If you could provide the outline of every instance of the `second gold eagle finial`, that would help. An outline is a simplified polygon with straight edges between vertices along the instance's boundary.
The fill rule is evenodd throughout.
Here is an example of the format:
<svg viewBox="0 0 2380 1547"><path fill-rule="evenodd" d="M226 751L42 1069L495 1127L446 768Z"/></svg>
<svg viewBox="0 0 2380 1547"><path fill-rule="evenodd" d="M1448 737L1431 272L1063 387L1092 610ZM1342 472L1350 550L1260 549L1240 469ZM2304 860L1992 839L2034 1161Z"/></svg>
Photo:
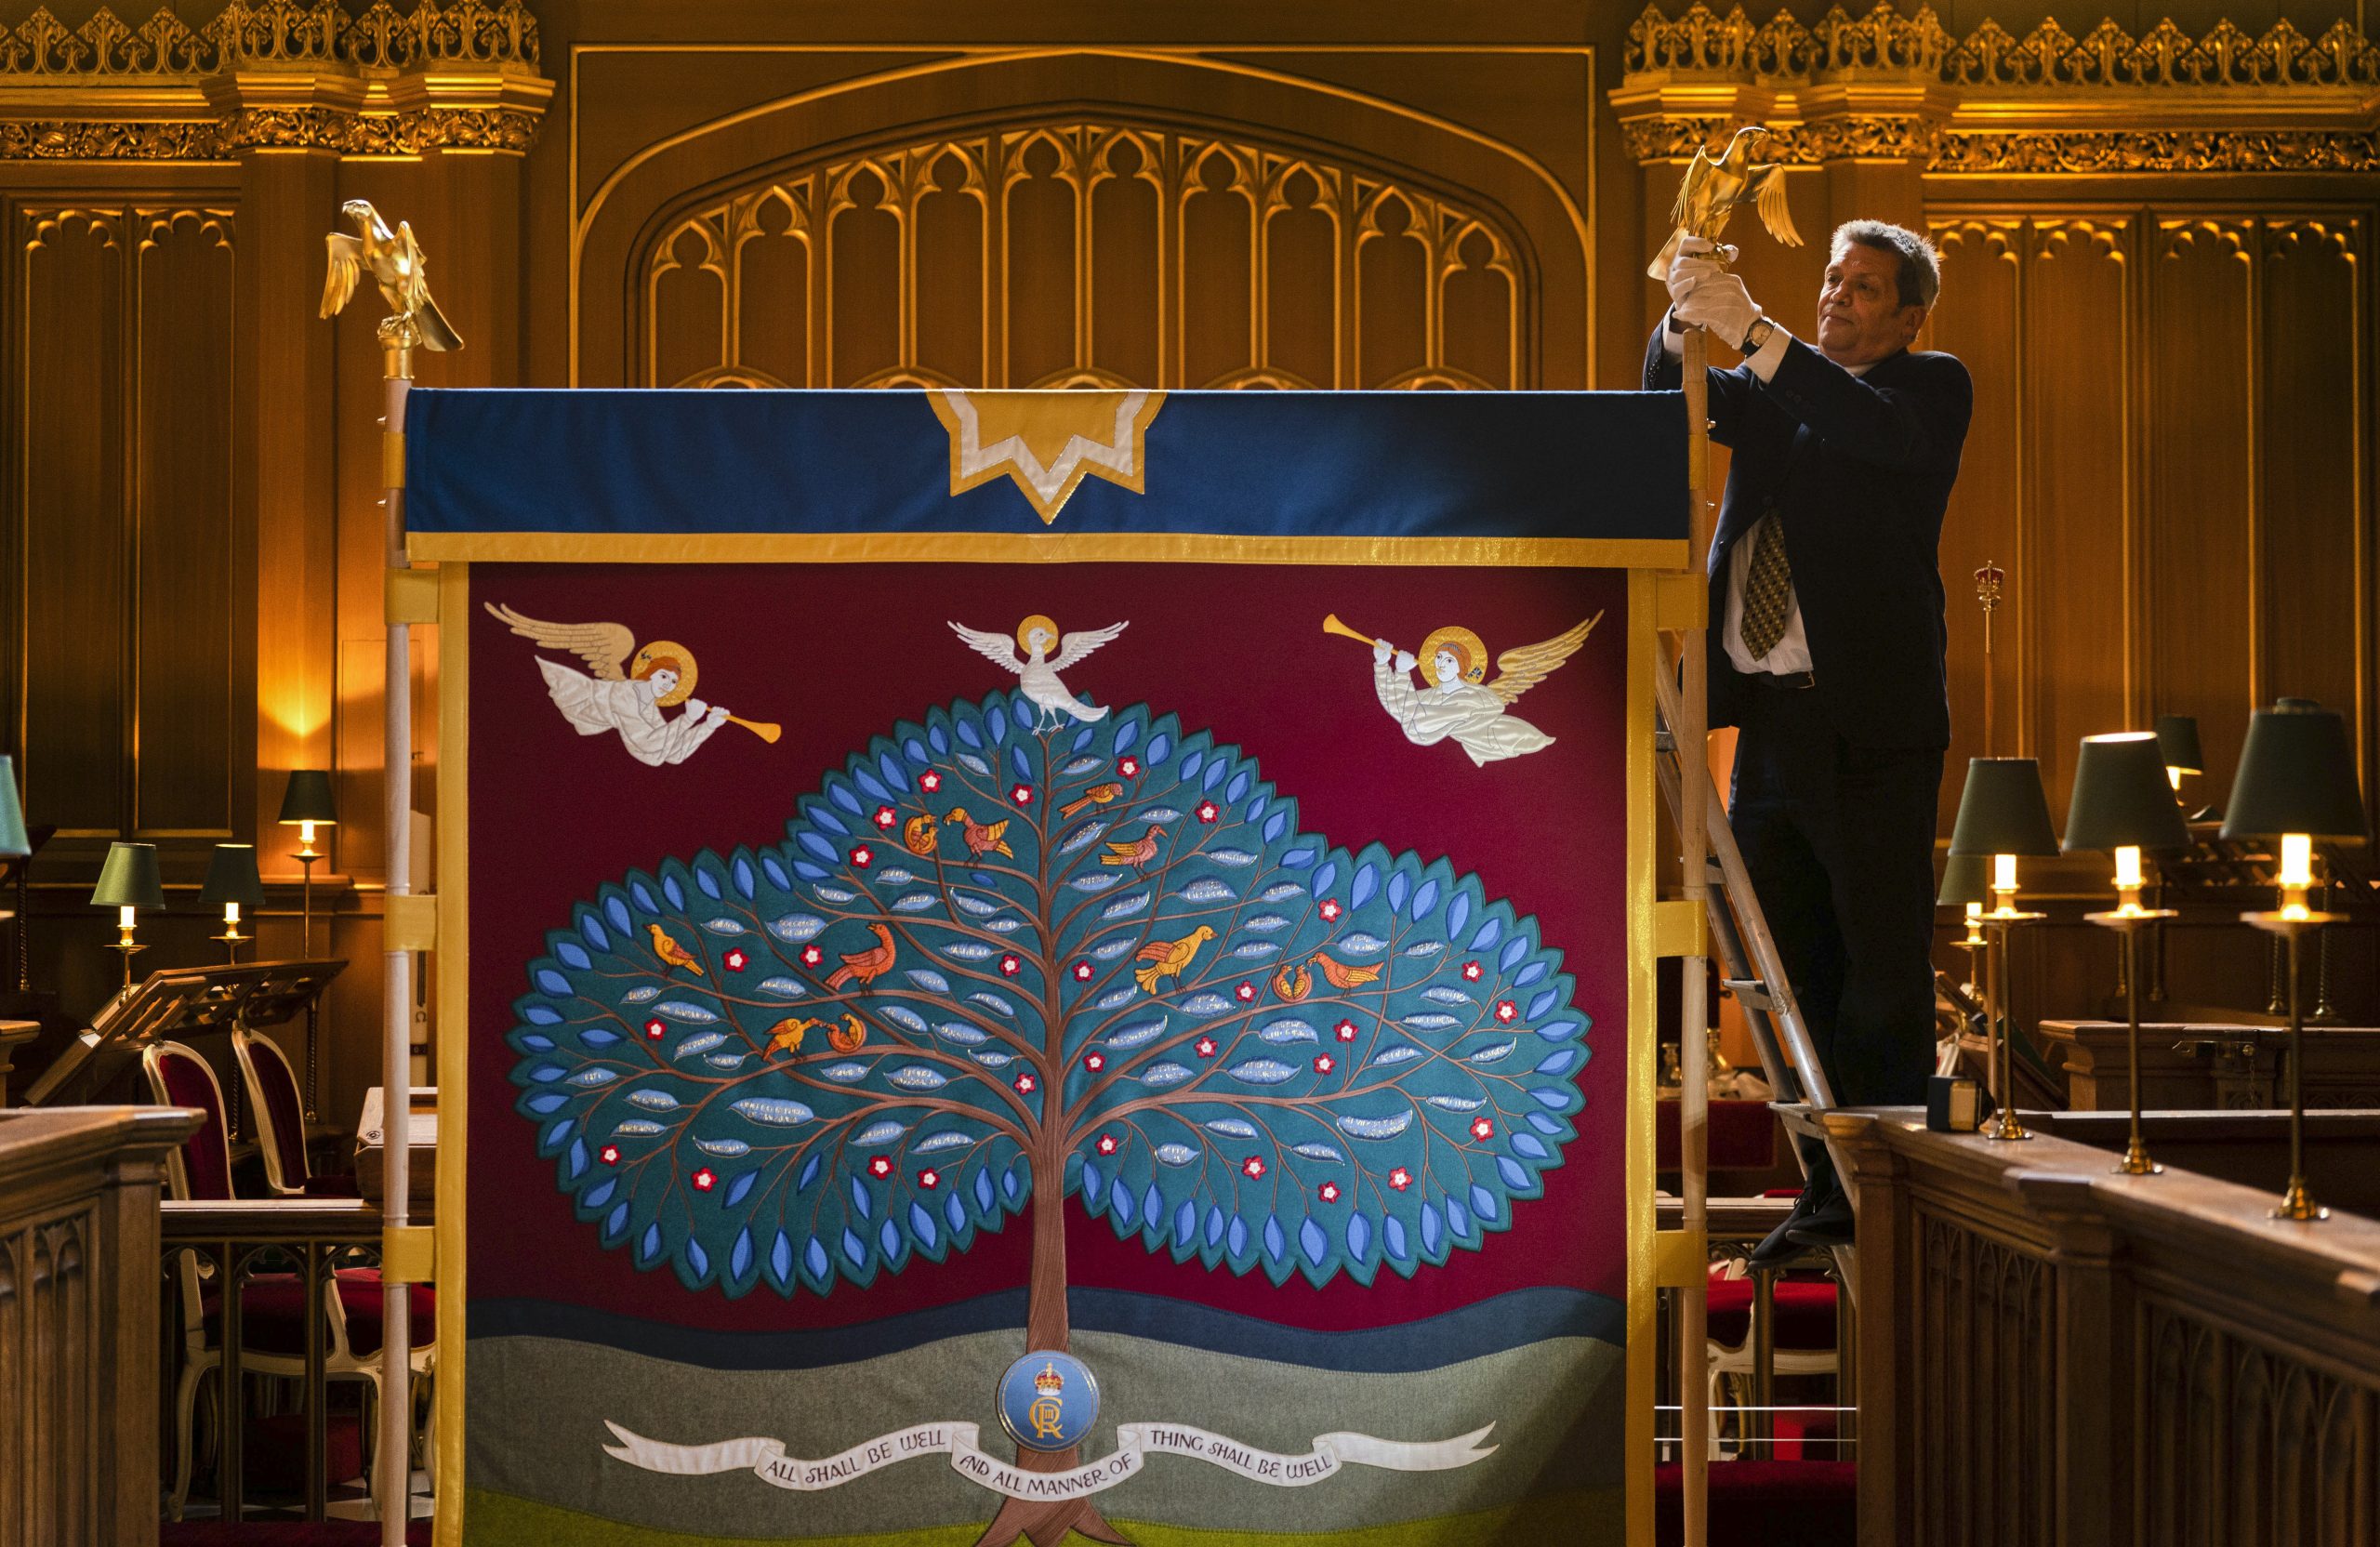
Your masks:
<svg viewBox="0 0 2380 1547"><path fill-rule="evenodd" d="M1706 148L1699 149L1683 179L1672 214L1674 231L1646 271L1653 279L1665 280L1682 240L1689 235L1715 243L1736 206L1751 203L1768 232L1783 245L1799 246L1803 243L1792 221L1786 196L1785 170L1781 164L1756 164L1751 159L1753 146L1771 133L1762 126L1748 126L1738 130L1722 154L1713 160Z"/></svg>
<svg viewBox="0 0 2380 1547"><path fill-rule="evenodd" d="M346 201L341 213L357 227L357 235L336 232L327 235L328 271L319 315L327 319L342 311L353 295L362 277L368 272L391 311L380 325L381 336L391 344L443 351L461 350L463 342L441 313L427 284L424 256L407 222L400 221L392 232L368 200Z"/></svg>

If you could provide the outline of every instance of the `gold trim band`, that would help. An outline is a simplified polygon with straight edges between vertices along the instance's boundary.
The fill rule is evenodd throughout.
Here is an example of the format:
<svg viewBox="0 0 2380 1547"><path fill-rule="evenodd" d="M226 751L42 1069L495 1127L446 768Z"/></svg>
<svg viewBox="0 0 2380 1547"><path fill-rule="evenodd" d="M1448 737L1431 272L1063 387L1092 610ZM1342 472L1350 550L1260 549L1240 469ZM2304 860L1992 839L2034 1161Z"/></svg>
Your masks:
<svg viewBox="0 0 2380 1547"><path fill-rule="evenodd" d="M1184 562L1265 564L1360 564L1540 568L1678 569L1687 562L1684 539L1255 536L1167 533L935 534L930 533L750 534L416 533L407 541L414 562L978 562L988 563Z"/></svg>

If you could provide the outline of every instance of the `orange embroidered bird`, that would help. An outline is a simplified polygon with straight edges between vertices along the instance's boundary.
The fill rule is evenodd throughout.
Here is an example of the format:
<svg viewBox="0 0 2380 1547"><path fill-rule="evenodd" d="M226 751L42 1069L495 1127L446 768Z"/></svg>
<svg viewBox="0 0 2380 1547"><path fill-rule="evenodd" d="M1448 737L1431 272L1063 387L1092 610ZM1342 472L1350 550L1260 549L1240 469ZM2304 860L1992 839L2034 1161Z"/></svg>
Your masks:
<svg viewBox="0 0 2380 1547"><path fill-rule="evenodd" d="M903 828L903 841L909 852L920 857L928 857L934 853L938 845L939 825L932 813L928 813L908 819Z"/></svg>
<svg viewBox="0 0 2380 1547"><path fill-rule="evenodd" d="M1154 964L1134 971L1135 980L1144 992L1153 995L1158 993L1158 985L1166 976L1178 977L1188 967L1201 946L1215 936L1215 930L1200 925L1188 934L1171 942L1152 942L1138 951L1136 959Z"/></svg>
<svg viewBox="0 0 2380 1547"><path fill-rule="evenodd" d="M800 1053L806 1031L829 1025L828 1023L813 1018L795 1017L781 1021L771 1028L770 1052L782 1051L796 1054Z"/></svg>
<svg viewBox="0 0 2380 1547"><path fill-rule="evenodd" d="M668 966L685 969L697 976L704 975L704 970L699 961L683 948L658 923L648 923L648 929L655 954Z"/></svg>
<svg viewBox="0 0 2380 1547"><path fill-rule="evenodd" d="M1312 975L1305 966L1293 964L1276 973L1272 981L1274 991L1282 999L1289 1002L1302 1001L1310 995L1312 988Z"/></svg>
<svg viewBox="0 0 2380 1547"><path fill-rule="evenodd" d="M1012 851L1002 837L1010 824L1008 818L987 825L974 822L963 807L953 807L943 820L961 824L965 841L972 853L979 857L988 852L994 852L1013 858Z"/></svg>
<svg viewBox="0 0 2380 1547"><path fill-rule="evenodd" d="M855 1052L864 1045L866 1035L865 1027L856 1015L846 1013L843 1026L830 1028L828 1035L829 1043L836 1052L845 1054Z"/></svg>
<svg viewBox="0 0 2380 1547"><path fill-rule="evenodd" d="M1123 791L1123 784L1111 782L1092 787L1087 790L1081 798L1062 807L1061 816L1069 819L1089 805L1106 805L1113 802Z"/></svg>
<svg viewBox="0 0 2380 1547"><path fill-rule="evenodd" d="M1152 823L1142 839L1132 842L1112 842L1105 845L1106 852L1100 856L1101 865L1107 866L1130 866L1137 870L1151 862L1157 853L1161 826Z"/></svg>
<svg viewBox="0 0 2380 1547"><path fill-rule="evenodd" d="M1368 985L1380 977L1382 968L1377 965L1366 966L1345 964L1325 955L1318 954L1311 959L1314 964L1319 966L1325 977L1334 987L1344 989Z"/></svg>
<svg viewBox="0 0 2380 1547"><path fill-rule="evenodd" d="M829 989L839 988L850 982L866 986L892 967L895 954L894 942L890 931L883 924L872 923L867 926L879 943L876 947L857 953L845 954L840 957L842 964L826 982Z"/></svg>

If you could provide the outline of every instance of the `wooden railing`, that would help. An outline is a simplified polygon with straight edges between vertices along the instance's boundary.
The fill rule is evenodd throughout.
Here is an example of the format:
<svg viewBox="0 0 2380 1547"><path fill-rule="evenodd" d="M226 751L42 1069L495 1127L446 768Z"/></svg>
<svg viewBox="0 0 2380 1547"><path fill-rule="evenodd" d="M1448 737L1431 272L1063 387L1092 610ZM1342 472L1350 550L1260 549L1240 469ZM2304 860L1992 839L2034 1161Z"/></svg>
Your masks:
<svg viewBox="0 0 2380 1547"><path fill-rule="evenodd" d="M0 1547L71 1542L131 1547L156 1541L157 1215L164 1153L196 1129L202 1114L175 1108L106 1107L0 1112Z"/></svg>
<svg viewBox="0 0 2380 1547"><path fill-rule="evenodd" d="M1825 1115L1855 1189L1860 1226L1861 1547L2346 1547L2371 1543L2380 1498L2380 1223L2343 1213L2318 1226L2273 1222L2268 1193L2177 1170L2144 1178L2112 1173L2110 1152L2045 1134L2019 1144L1926 1132L1919 1114L1896 1109Z"/></svg>

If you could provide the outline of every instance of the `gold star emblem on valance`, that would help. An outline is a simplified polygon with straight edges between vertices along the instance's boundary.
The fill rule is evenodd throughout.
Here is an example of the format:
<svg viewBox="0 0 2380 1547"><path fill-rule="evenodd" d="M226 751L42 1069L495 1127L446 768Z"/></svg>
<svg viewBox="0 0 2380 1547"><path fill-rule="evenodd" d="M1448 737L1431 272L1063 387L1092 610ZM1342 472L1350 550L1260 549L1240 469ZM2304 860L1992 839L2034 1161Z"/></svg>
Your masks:
<svg viewBox="0 0 2380 1547"><path fill-rule="evenodd" d="M1052 522L1085 476L1096 476L1138 494L1144 491L1146 431L1165 398L1161 391L1020 391L935 390L926 395L950 436L950 492L954 496L1004 475L1014 482L1047 525Z"/></svg>

